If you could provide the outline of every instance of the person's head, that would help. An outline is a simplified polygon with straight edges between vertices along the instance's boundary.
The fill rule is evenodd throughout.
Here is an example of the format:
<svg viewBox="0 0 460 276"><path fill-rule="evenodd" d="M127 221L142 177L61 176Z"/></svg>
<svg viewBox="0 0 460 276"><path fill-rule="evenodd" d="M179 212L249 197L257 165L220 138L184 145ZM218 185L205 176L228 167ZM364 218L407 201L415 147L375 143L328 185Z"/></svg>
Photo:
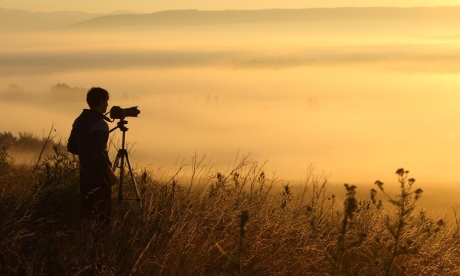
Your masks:
<svg viewBox="0 0 460 276"><path fill-rule="evenodd" d="M100 112L101 113L105 113L107 110L108 105L109 95L108 91L102 88L98 87L93 87L88 91L86 100L91 110L95 110Z"/></svg>

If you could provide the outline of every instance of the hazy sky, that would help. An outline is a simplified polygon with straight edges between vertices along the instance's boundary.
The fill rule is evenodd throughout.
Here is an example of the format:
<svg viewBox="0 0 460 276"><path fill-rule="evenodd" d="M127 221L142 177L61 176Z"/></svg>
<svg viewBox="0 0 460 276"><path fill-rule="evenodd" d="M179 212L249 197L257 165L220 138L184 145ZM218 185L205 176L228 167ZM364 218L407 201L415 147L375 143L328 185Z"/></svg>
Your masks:
<svg viewBox="0 0 460 276"><path fill-rule="evenodd" d="M158 1L144 0L134 0L130 1L118 0L47 0L0 0L0 8L21 9L33 11L48 11L79 10L89 12L110 12L125 9L149 13L163 10L180 9L219 10L232 9L256 9L279 8L307 8L330 7L353 7L386 6L403 7L426 6L449 6L460 5L460 0L345 0L324 0L320 1L308 0L282 0L247 1L241 0L225 1L203 0L199 1L179 0Z"/></svg>

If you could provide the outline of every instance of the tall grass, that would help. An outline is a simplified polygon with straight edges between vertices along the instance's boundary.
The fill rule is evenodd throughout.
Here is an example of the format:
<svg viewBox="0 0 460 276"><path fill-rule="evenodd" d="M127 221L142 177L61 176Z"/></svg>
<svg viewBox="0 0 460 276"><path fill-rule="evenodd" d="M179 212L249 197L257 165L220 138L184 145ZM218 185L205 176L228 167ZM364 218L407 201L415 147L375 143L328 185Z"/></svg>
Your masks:
<svg viewBox="0 0 460 276"><path fill-rule="evenodd" d="M143 209L134 201L117 202L114 190L113 220L108 227L101 229L78 223L77 216L79 212L78 160L66 152L60 143L54 143L52 154L41 159L37 167L15 165L8 156L7 147L0 148L1 181L0 190L0 275L278 275L460 275L460 260L458 226L457 220L450 221L432 218L428 212L416 208L416 203L421 194L405 170L397 170L395 183L401 188L396 195L388 194L379 180L368 199L357 200L358 187L346 184L342 194L333 195L329 190L327 176L317 175L312 167L301 185L292 185L266 173L263 165L245 156L238 157L229 171L217 171L200 157L192 157L189 165L181 164L176 171L167 173L157 169L140 169L134 174L142 192ZM132 183L128 176L124 181L127 192Z"/></svg>

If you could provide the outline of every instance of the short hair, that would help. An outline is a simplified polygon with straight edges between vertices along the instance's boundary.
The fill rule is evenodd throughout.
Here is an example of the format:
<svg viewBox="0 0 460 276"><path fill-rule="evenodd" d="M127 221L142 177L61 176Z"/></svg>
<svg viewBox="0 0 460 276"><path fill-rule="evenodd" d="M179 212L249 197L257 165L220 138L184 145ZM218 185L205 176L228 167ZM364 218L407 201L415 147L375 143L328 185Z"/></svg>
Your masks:
<svg viewBox="0 0 460 276"><path fill-rule="evenodd" d="M102 88L98 87L93 87L88 91L87 95L86 100L90 108L92 108L97 107L100 103L101 101L110 99L109 98L109 94L108 91Z"/></svg>

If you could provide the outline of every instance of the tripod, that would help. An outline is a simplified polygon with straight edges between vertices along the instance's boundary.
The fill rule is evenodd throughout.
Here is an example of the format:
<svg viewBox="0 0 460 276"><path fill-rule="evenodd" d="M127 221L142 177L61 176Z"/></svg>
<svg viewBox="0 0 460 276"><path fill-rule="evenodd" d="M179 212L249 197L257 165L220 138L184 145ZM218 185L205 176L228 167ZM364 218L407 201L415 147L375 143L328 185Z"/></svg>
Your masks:
<svg viewBox="0 0 460 276"><path fill-rule="evenodd" d="M128 129L125 125L128 123L126 120L120 119L116 127L110 130L110 132L118 128L122 131L122 148L118 150L116 158L113 164L112 170L115 172L117 168L120 168L119 186L118 193L118 198L120 202L124 199L123 196L123 190L124 170L125 158L127 163L130 175L136 195L136 199L128 198L126 200L137 200L142 210L142 203L139 194L139 192L136 180L135 180L127 150L125 148L125 134Z"/></svg>

